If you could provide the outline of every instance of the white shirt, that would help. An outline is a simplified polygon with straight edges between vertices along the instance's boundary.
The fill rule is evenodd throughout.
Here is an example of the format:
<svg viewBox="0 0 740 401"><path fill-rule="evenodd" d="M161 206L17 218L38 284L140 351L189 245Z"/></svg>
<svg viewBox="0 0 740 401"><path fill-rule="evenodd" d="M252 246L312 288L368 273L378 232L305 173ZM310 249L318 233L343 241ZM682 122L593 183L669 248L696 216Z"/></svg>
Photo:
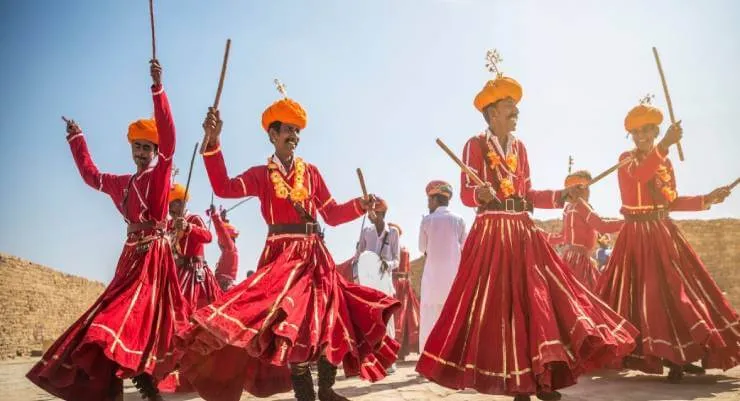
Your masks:
<svg viewBox="0 0 740 401"><path fill-rule="evenodd" d="M364 228L361 233L360 240L358 245L357 254L358 255L365 251L370 251L379 255L379 257L387 263L390 270L394 270L398 268L400 261L399 231L394 227L390 227L384 221L384 226L382 231L379 235L374 224ZM383 244L385 237L385 246Z"/></svg>
<svg viewBox="0 0 740 401"><path fill-rule="evenodd" d="M465 223L462 217L452 212L445 206L440 206L432 213L422 218L419 241L419 250L426 254L425 266L422 278L422 292L421 303L444 304L448 293L457 271L460 260L462 248L467 235Z"/></svg>

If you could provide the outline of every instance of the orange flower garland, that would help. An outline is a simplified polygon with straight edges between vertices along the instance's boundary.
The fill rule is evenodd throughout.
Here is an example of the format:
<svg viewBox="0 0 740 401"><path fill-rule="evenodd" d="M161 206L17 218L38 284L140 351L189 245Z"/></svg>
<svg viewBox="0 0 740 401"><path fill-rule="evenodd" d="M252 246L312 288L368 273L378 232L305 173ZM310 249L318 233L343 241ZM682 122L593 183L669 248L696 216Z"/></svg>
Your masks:
<svg viewBox="0 0 740 401"><path fill-rule="evenodd" d="M278 166L273 162L268 159L268 168L271 172L270 177L273 184L276 196L281 199L285 199L289 198L293 201L297 202L301 202L308 198L309 194L303 183L304 182L305 164L301 158L295 158L295 175L292 189L278 170Z"/></svg>
<svg viewBox="0 0 740 401"><path fill-rule="evenodd" d="M671 182L672 180L670 172L666 165L660 165L657 170L656 173L658 180L657 184L660 186L660 190L665 199L671 204L677 197L677 191L671 187Z"/></svg>
<svg viewBox="0 0 740 401"><path fill-rule="evenodd" d="M510 178L500 178L499 189L505 198L507 198L515 193L515 189L513 182ZM501 157L491 147L490 141L488 144L489 150L486 155L487 160L488 159L491 170L496 171L496 169L502 162ZM511 173L515 173L518 167L518 157L513 153L506 156L505 163Z"/></svg>
<svg viewBox="0 0 740 401"><path fill-rule="evenodd" d="M511 180L507 178L505 178L500 181L500 189L504 197L507 198L512 195L515 191L514 186Z"/></svg>

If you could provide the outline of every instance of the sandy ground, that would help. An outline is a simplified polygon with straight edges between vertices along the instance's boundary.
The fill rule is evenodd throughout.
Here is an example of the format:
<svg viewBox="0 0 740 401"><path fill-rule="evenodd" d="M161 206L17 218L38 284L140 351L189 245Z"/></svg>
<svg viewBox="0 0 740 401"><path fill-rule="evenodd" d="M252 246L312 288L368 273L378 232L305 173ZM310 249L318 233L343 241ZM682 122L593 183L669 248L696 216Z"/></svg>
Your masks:
<svg viewBox="0 0 740 401"><path fill-rule="evenodd" d="M683 383L676 385L667 383L663 377L628 371L619 372L607 371L582 377L577 385L563 390L563 401L684 401L695 400L740 401L740 367L725 372L711 370L706 375L698 377L686 376ZM400 363L397 372L379 383L370 384L355 378L345 379L339 374L336 388L340 393L354 401L402 401L440 400L455 401L495 401L512 400L508 397L481 395L471 391L455 391L444 388L420 378L414 371L414 361ZM0 362L0 401L44 401L56 399L31 384L24 376L35 360L29 358ZM203 400L195 394L179 394L177 395L165 395L165 400L174 401L192 401ZM141 399L129 381L125 384L125 401L135 401ZM261 400L282 401L294 400L292 393L285 393ZM258 400L245 393L240 401Z"/></svg>

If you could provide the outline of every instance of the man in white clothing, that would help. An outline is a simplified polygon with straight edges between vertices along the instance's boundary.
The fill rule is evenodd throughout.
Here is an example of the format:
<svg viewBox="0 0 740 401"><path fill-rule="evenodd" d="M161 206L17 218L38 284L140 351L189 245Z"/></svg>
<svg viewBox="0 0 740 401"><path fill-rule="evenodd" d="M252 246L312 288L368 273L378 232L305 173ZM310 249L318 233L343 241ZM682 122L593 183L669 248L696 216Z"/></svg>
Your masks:
<svg viewBox="0 0 740 401"><path fill-rule="evenodd" d="M452 186L447 182L436 180L429 183L426 188L428 199L429 214L422 219L419 237L419 248L426 258L421 283L419 349L423 350L427 338L438 318L453 282L460 262L462 248L466 238L466 228L463 218L447 209L453 192Z"/></svg>

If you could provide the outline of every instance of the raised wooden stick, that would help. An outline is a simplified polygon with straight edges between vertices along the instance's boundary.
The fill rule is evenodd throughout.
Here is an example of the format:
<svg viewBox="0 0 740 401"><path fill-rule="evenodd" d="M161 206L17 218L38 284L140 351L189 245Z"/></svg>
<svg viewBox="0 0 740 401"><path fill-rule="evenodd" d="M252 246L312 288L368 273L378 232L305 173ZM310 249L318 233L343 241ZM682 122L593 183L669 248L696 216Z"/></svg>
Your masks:
<svg viewBox="0 0 740 401"><path fill-rule="evenodd" d="M229 38L226 43L225 51L218 85L215 99L213 104L213 108L217 110L220 102L220 99L224 83L228 60L230 49L231 39ZM201 155L205 153L206 148L210 141L210 139L207 134L205 134L201 145L200 152Z"/></svg>
<svg viewBox="0 0 740 401"><path fill-rule="evenodd" d="M733 183L728 186L728 188L731 192L739 183L740 185L740 177L733 182Z"/></svg>
<svg viewBox="0 0 740 401"><path fill-rule="evenodd" d="M361 169L357 167L357 175L360 183L363 196L363 198L367 199L368 195L368 194L364 178L364 176Z"/></svg>
<svg viewBox="0 0 740 401"><path fill-rule="evenodd" d="M671 124L675 124L676 121L671 100L666 81L659 56L656 47L652 48L656 62L661 80L670 116ZM676 143L680 161L684 161L684 155L680 141Z"/></svg>
<svg viewBox="0 0 740 401"><path fill-rule="evenodd" d="M465 164L453 153L441 139L437 138L436 142L443 151L461 168L463 172L479 186L485 186L486 184Z"/></svg>
<svg viewBox="0 0 740 401"><path fill-rule="evenodd" d="M227 214L229 212L241 205L253 198L253 196L249 196L231 207L225 210Z"/></svg>
<svg viewBox="0 0 740 401"><path fill-rule="evenodd" d="M198 148L198 144L196 141L193 151L190 164L188 176L186 184L184 199L185 197L184 202L187 202L186 198L187 199L189 191L189 187L192 175L193 168L195 157Z"/></svg>
<svg viewBox="0 0 740 401"><path fill-rule="evenodd" d="M601 180L615 171L629 163L633 161L632 157L628 157L623 160L609 168L592 179L588 185L590 186Z"/></svg>
<svg viewBox="0 0 740 401"><path fill-rule="evenodd" d="M155 30L154 17L153 4L153 0L149 0L150 23L151 28L152 50L152 60L156 59L156 49Z"/></svg>

